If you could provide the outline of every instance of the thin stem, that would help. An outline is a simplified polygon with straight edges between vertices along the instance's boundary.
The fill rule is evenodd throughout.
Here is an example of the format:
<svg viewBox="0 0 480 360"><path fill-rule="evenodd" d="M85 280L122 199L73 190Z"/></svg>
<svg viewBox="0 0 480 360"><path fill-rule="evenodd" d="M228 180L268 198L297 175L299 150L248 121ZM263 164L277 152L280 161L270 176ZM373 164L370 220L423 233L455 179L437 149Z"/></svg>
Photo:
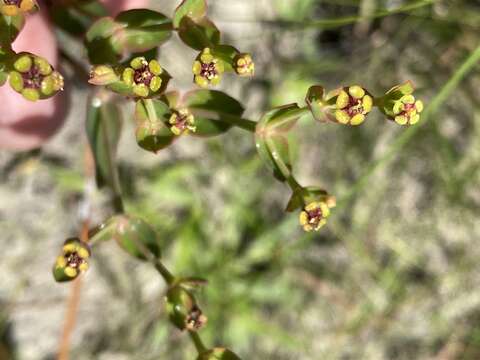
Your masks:
<svg viewBox="0 0 480 360"><path fill-rule="evenodd" d="M192 341L193 342L198 353L199 354L200 354L206 351L207 349L203 343L200 336L197 332L191 331L189 331L189 334Z"/></svg>
<svg viewBox="0 0 480 360"><path fill-rule="evenodd" d="M226 122L230 123L230 124L245 130L253 133L255 132L257 124L257 122L244 118L238 117L232 116L234 115L229 115L223 114L222 119Z"/></svg>
<svg viewBox="0 0 480 360"><path fill-rule="evenodd" d="M167 284L170 285L172 284L175 278L171 272L165 267L161 261L158 260L154 262L154 266L164 279Z"/></svg>

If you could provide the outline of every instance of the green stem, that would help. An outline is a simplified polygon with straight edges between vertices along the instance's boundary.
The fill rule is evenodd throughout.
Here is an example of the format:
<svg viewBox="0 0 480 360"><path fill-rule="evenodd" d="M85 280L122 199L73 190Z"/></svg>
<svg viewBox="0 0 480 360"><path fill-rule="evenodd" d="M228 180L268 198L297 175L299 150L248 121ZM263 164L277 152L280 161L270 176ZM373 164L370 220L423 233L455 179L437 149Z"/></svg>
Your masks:
<svg viewBox="0 0 480 360"><path fill-rule="evenodd" d="M201 339L199 334L197 332L189 331L189 333L190 337L193 342L198 353L199 354L201 354L207 350Z"/></svg>
<svg viewBox="0 0 480 360"><path fill-rule="evenodd" d="M247 119L230 115L223 114L222 119L223 120L234 126L238 127L247 131L254 133L256 129L257 123L257 122Z"/></svg>
<svg viewBox="0 0 480 360"><path fill-rule="evenodd" d="M274 142L269 138L267 138L266 141L267 148L271 158L276 167L285 179L293 191L303 188L297 181L289 167L285 163L279 154L279 152Z"/></svg>
<svg viewBox="0 0 480 360"><path fill-rule="evenodd" d="M154 263L154 265L157 270L161 275L164 279L167 284L170 285L172 284L175 278L171 272L165 267L161 261L157 260Z"/></svg>

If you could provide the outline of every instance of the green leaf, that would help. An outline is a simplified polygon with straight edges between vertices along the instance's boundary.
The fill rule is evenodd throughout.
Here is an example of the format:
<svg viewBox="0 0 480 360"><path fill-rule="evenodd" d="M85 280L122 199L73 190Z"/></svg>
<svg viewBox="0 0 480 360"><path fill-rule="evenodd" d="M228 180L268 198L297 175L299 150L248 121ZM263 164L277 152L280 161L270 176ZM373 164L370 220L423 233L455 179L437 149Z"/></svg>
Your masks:
<svg viewBox="0 0 480 360"><path fill-rule="evenodd" d="M234 59L239 52L235 47L228 45L217 45L212 49L212 53L216 58L220 58L224 63L225 71L228 72L234 71L233 65L234 61Z"/></svg>
<svg viewBox="0 0 480 360"><path fill-rule="evenodd" d="M96 18L108 16L108 13L104 5L95 0L87 0L83 1L77 1L73 2L67 6L63 4L52 4L49 10L50 16L55 25L66 31L66 32L76 36L83 36Z"/></svg>
<svg viewBox="0 0 480 360"><path fill-rule="evenodd" d="M112 102L105 102L98 97L94 97L89 101L86 124L86 132L95 161L97 186L100 188L106 185L116 189L118 185L118 171L115 164L117 147L121 133L122 124L121 119L121 113L118 105Z"/></svg>
<svg viewBox="0 0 480 360"><path fill-rule="evenodd" d="M106 226L112 230L112 235L121 248L123 249L132 256L140 260L148 260L152 257L156 258L160 258L161 254L161 245L157 233L150 224L139 218L126 215L118 215L108 220Z"/></svg>
<svg viewBox="0 0 480 360"><path fill-rule="evenodd" d="M255 136L256 146L261 158L272 167L275 177L281 181L287 181L293 178L291 172L292 167L289 152L288 141L284 133L289 131L296 123L298 119L306 110L299 108L297 104L290 104L271 110L264 115L258 123Z"/></svg>
<svg viewBox="0 0 480 360"><path fill-rule="evenodd" d="M179 36L184 43L192 48L200 51L206 48L212 48L219 44L220 40L220 32L213 22L205 17L195 21L186 15L181 21L178 32Z"/></svg>
<svg viewBox="0 0 480 360"><path fill-rule="evenodd" d="M125 29L116 31L112 38L112 42L128 52L143 52L157 47L162 44L170 38L173 30L171 19L161 13L147 9L134 9L122 12L114 20Z"/></svg>
<svg viewBox="0 0 480 360"><path fill-rule="evenodd" d="M136 105L135 114L137 125L136 135L137 143L144 149L155 153L171 144L174 140L175 136L167 125L171 112L168 106L163 102L159 100L147 99L137 101Z"/></svg>
<svg viewBox="0 0 480 360"><path fill-rule="evenodd" d="M86 34L85 39L85 43L89 59L93 65L102 64L116 64L121 57L122 51L120 44L116 44L111 41L111 37L118 31L122 30L122 27L109 17L104 17L95 22L90 28Z"/></svg>
<svg viewBox="0 0 480 360"><path fill-rule="evenodd" d="M11 44L16 38L21 30L22 30L25 23L25 17L22 15L10 16L0 15L0 45L10 49Z"/></svg>
<svg viewBox="0 0 480 360"><path fill-rule="evenodd" d="M195 118L196 132L191 135L208 136L213 136L221 134L227 131L232 127L232 122L228 120L232 117L238 118L242 116L244 109L240 102L226 94L220 91L213 90L199 89L186 94L184 100L184 104L191 111Z"/></svg>
<svg viewBox="0 0 480 360"><path fill-rule="evenodd" d="M173 19L173 24L175 28L178 28L180 24L183 17L187 16L193 19L198 19L204 17L206 14L207 9L207 5L205 0L183 0L181 4L176 8Z"/></svg>
<svg viewBox="0 0 480 360"><path fill-rule="evenodd" d="M321 86L311 86L308 91L305 100L306 103L311 112L314 119L322 122L326 122L330 116L327 110L329 105L324 102L324 88ZM335 121L334 117L332 120Z"/></svg>

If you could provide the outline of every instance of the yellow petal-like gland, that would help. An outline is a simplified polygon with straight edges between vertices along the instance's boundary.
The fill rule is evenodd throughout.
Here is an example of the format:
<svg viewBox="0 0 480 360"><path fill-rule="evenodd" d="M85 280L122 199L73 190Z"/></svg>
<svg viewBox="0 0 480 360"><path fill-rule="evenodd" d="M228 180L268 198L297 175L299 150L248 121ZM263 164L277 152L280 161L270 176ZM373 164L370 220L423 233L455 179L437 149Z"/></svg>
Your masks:
<svg viewBox="0 0 480 360"><path fill-rule="evenodd" d="M208 87L209 82L208 81L208 80L201 76L197 75L195 75L194 80L197 85L201 87Z"/></svg>
<svg viewBox="0 0 480 360"><path fill-rule="evenodd" d="M78 266L78 269L82 272L84 272L88 270L89 268L89 264L86 262L83 263Z"/></svg>
<svg viewBox="0 0 480 360"><path fill-rule="evenodd" d="M58 256L55 263L55 267L58 268L63 268L67 266L67 262L64 256Z"/></svg>
<svg viewBox="0 0 480 360"><path fill-rule="evenodd" d="M359 86L355 85L350 87L349 87L348 91L351 96L357 99L361 99L365 94L365 92L363 88Z"/></svg>
<svg viewBox="0 0 480 360"><path fill-rule="evenodd" d="M23 55L16 60L13 65L15 69L16 70L21 73L25 73L29 71L31 68L33 63L32 58L28 55Z"/></svg>
<svg viewBox="0 0 480 360"><path fill-rule="evenodd" d="M409 124L412 125L416 124L419 121L420 117L418 114L413 116L412 116L409 121Z"/></svg>
<svg viewBox="0 0 480 360"><path fill-rule="evenodd" d="M134 82L134 77L135 71L131 68L127 68L123 71L122 75L122 79L124 83L125 83L129 86L133 86Z"/></svg>
<svg viewBox="0 0 480 360"><path fill-rule="evenodd" d="M299 221L302 226L303 226L307 224L308 224L308 215L305 211L301 211L303 212L300 212L299 217Z"/></svg>
<svg viewBox="0 0 480 360"><path fill-rule="evenodd" d="M336 102L336 106L338 109L342 109L346 107L349 103L349 96L347 92L343 90L341 90L337 97Z"/></svg>
<svg viewBox="0 0 480 360"><path fill-rule="evenodd" d="M9 75L9 83L12 88L13 89L18 92L20 92L22 91L24 87L24 83L23 78L21 74L15 71L12 71Z"/></svg>
<svg viewBox="0 0 480 360"><path fill-rule="evenodd" d="M88 250L85 248L81 246L78 246L77 251L78 256L82 258L82 259L86 259L89 258L90 254Z"/></svg>
<svg viewBox="0 0 480 360"><path fill-rule="evenodd" d="M396 101L393 106L393 112L394 114L398 114L402 112L404 109L404 104L400 101Z"/></svg>
<svg viewBox="0 0 480 360"><path fill-rule="evenodd" d="M130 65L134 70L140 69L144 66L148 64L145 58L143 57L137 57L131 60Z"/></svg>
<svg viewBox="0 0 480 360"><path fill-rule="evenodd" d="M48 96L52 94L55 90L54 89L54 81L53 77L49 76L47 76L42 80L40 89L42 94L46 96Z"/></svg>
<svg viewBox="0 0 480 360"><path fill-rule="evenodd" d="M422 112L424 108L423 102L421 100L417 100L415 103L415 107L418 113Z"/></svg>
<svg viewBox="0 0 480 360"><path fill-rule="evenodd" d="M72 243L68 243L64 245L62 249L64 253L72 253L76 251L77 249L77 248L76 244Z"/></svg>
<svg viewBox="0 0 480 360"><path fill-rule="evenodd" d="M22 90L22 96L27 100L34 102L40 99L40 93L35 89L29 88L27 88Z"/></svg>
<svg viewBox="0 0 480 360"><path fill-rule="evenodd" d="M350 117L347 112L346 112L342 110L336 110L335 113L335 117L338 122L344 124L348 124L349 120L350 122Z"/></svg>
<svg viewBox="0 0 480 360"><path fill-rule="evenodd" d="M136 84L138 85L134 85L133 90L134 94L141 97L146 97L149 95L149 91L148 87L144 84Z"/></svg>
<svg viewBox="0 0 480 360"><path fill-rule="evenodd" d="M362 100L363 111L365 114L368 113L372 110L373 104L373 100L371 96L367 95L365 95Z"/></svg>
<svg viewBox="0 0 480 360"><path fill-rule="evenodd" d="M76 277L78 273L76 269L68 266L64 269L65 276L66 275L71 278L72 278Z"/></svg>
<svg viewBox="0 0 480 360"><path fill-rule="evenodd" d="M161 86L162 82L162 80L160 77L156 76L154 76L151 80L149 86L149 87L152 92L155 92L159 90Z"/></svg>
<svg viewBox="0 0 480 360"><path fill-rule="evenodd" d="M27 12L33 9L36 5L35 1L31 0L22 0L20 4L20 8L23 12Z"/></svg>
<svg viewBox="0 0 480 360"><path fill-rule="evenodd" d="M34 57L34 63L38 69L41 75L47 76L47 75L51 74L53 70L52 67L48 61L40 57Z"/></svg>
<svg viewBox="0 0 480 360"><path fill-rule="evenodd" d="M364 122L365 118L366 117L362 114L356 114L351 118L350 123L352 125L359 125Z"/></svg>
<svg viewBox="0 0 480 360"><path fill-rule="evenodd" d="M413 104L415 101L415 97L412 95L406 95L402 97L401 101L405 104Z"/></svg>
<svg viewBox="0 0 480 360"><path fill-rule="evenodd" d="M394 121L400 125L404 125L407 124L408 120L407 117L406 117L402 115L398 115L400 116L396 116L394 120L396 120Z"/></svg>
<svg viewBox="0 0 480 360"><path fill-rule="evenodd" d="M193 65L192 70L194 75L199 75L201 73L201 69L202 65L199 61L195 61Z"/></svg>
<svg viewBox="0 0 480 360"><path fill-rule="evenodd" d="M152 60L149 62L149 66L148 66L151 73L155 75L160 75L163 71L161 66L157 60Z"/></svg>

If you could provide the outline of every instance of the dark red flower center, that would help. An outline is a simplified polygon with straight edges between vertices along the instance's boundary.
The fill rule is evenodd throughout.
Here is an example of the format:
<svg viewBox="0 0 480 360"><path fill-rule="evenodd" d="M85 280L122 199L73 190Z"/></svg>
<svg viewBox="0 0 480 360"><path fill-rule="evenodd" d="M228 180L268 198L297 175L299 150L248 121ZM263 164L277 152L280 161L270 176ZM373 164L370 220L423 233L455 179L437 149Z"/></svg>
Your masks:
<svg viewBox="0 0 480 360"><path fill-rule="evenodd" d="M202 327L204 324L205 317L204 319L203 314L201 310L198 306L194 305L192 309L189 313L186 319L186 322L188 326L194 329L198 329Z"/></svg>
<svg viewBox="0 0 480 360"><path fill-rule="evenodd" d="M147 64L139 69L136 69L134 75L134 82L137 84L144 84L149 87L151 81L154 76L150 71Z"/></svg>
<svg viewBox="0 0 480 360"><path fill-rule="evenodd" d="M311 224L317 224L321 221L323 217L323 213L320 207L309 211L306 211L308 218L308 223Z"/></svg>
<svg viewBox="0 0 480 360"><path fill-rule="evenodd" d="M77 268L86 261L84 260L86 259L81 258L76 251L71 253L67 253L65 256L65 258L69 267L76 268Z"/></svg>
<svg viewBox="0 0 480 360"><path fill-rule="evenodd" d="M212 63L202 63L201 68L200 75L205 78L210 80L210 79L214 78L217 74L215 63L211 62Z"/></svg>
<svg viewBox="0 0 480 360"><path fill-rule="evenodd" d="M22 76L25 88L40 89L42 81L43 81L44 77L40 72L40 71L37 66L33 65L32 65L29 71L22 73Z"/></svg>
<svg viewBox="0 0 480 360"><path fill-rule="evenodd" d="M364 110L363 108L361 99L357 99L351 96L349 96L349 103L345 109L344 109L350 117L352 117L358 114L362 114Z"/></svg>

